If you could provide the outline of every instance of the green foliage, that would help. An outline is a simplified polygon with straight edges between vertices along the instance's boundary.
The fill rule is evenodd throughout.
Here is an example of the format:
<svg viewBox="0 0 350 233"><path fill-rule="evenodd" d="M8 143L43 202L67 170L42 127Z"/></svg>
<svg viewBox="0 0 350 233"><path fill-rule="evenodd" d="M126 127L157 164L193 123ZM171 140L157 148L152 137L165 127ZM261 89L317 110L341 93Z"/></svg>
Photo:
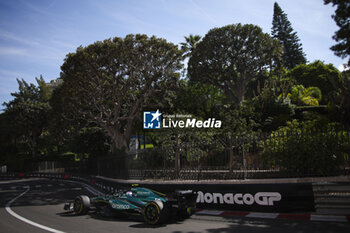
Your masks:
<svg viewBox="0 0 350 233"><path fill-rule="evenodd" d="M63 85L58 85L53 91L52 96L50 100L50 104L52 108L52 113L50 117L51 120L49 126L50 138L50 142L55 146L55 150L54 150L57 154L61 154L67 151L72 151L71 145L80 128L86 125L86 121L79 121L72 117L72 112L67 109L68 106L64 104L64 96Z"/></svg>
<svg viewBox="0 0 350 233"><path fill-rule="evenodd" d="M182 166L196 167L205 165L204 163L208 157L216 157L214 156L225 152L223 144L213 144L217 139L222 137L222 131L218 129L208 129L168 128L168 129L152 131L147 134L150 136L155 149L151 152L161 157L165 163L173 167L176 161L176 155L180 158ZM204 118L193 116L197 119L202 119ZM181 118L177 118L178 121Z"/></svg>
<svg viewBox="0 0 350 233"><path fill-rule="evenodd" d="M318 87L321 91L323 95L322 100L319 102L322 104L328 104L334 94L334 92L340 84L341 74L332 64L325 64L318 60L317 60L312 63L299 65L290 71L288 75L294 79L295 79L298 84L302 85L307 88L310 87Z"/></svg>
<svg viewBox="0 0 350 233"><path fill-rule="evenodd" d="M324 0L324 3L327 4L331 3L338 8L335 11L335 15L332 15L332 17L340 29L336 31L334 36L333 37L334 40L336 40L337 44L331 47L331 51L332 49L336 55L342 57L340 58L344 58L350 55L350 36L349 38L350 32L350 5L348 1L342 0ZM350 65L350 60L349 58L348 65Z"/></svg>
<svg viewBox="0 0 350 233"><path fill-rule="evenodd" d="M190 34L187 38L185 35L185 42L180 43L181 47L181 48L184 52L184 56L186 57L190 57L192 53L201 39L201 37L200 35L196 35Z"/></svg>
<svg viewBox="0 0 350 233"><path fill-rule="evenodd" d="M259 125L259 129L265 132L270 132L268 131L276 130L277 128L286 124L286 122L291 120L294 114L294 106L286 99L279 98L273 97L262 97L264 96L254 99L253 104L257 113L257 117L256 121Z"/></svg>
<svg viewBox="0 0 350 233"><path fill-rule="evenodd" d="M276 130L279 127L283 125L288 121L291 120L294 114L294 106L289 99L286 98L291 85L295 82L288 77L287 78L283 72L279 76L273 75L265 80L261 85L259 82L256 92L255 96L248 102L254 107L255 117L255 121L258 125L258 128L265 132L266 131Z"/></svg>
<svg viewBox="0 0 350 233"><path fill-rule="evenodd" d="M310 87L306 88L305 89L303 85L295 85L297 86L293 86L290 93L288 93L287 98L291 100L292 103L297 105L300 106L318 106L320 101L322 97L321 91L319 88L315 87Z"/></svg>
<svg viewBox="0 0 350 233"><path fill-rule="evenodd" d="M238 137L254 133L255 130L258 126L257 122L255 121L257 112L256 114L254 107L251 105L249 101L245 101L244 103L239 106L233 108L227 105L223 106L220 112L220 117L223 121L222 134L221 134L224 138L229 137Z"/></svg>
<svg viewBox="0 0 350 233"><path fill-rule="evenodd" d="M261 73L268 69L272 70L279 66L282 53L282 49L278 41L273 39L267 34L262 32L260 27L253 25L246 25L236 24L223 27L211 29L206 35L201 42L198 43L190 58L188 67L189 77L191 81L205 83L213 85L221 89L231 100L235 104L241 104L244 99L247 84Z"/></svg>
<svg viewBox="0 0 350 233"><path fill-rule="evenodd" d="M291 175L297 175L301 176L310 175L330 175L339 170L340 166L345 164L349 160L347 152L350 145L350 136L348 132L337 130L336 126L329 123L326 127L318 122L314 121L298 122L296 119L291 122L288 122L287 126L283 127L271 133L270 137L264 142L263 146L264 150L262 155L268 165L287 172Z"/></svg>
<svg viewBox="0 0 350 233"><path fill-rule="evenodd" d="M46 85L42 77L40 79L36 79L38 85L30 84L23 80L18 80L19 91L11 94L15 98L11 101L3 104L6 106L5 112L8 117L10 125L16 130L16 141L25 147L20 150L24 153L30 152L31 156L36 156L38 154L39 140L45 128L48 124L51 108L49 101L51 94L51 90Z"/></svg>
<svg viewBox="0 0 350 233"><path fill-rule="evenodd" d="M300 64L306 64L306 58L304 53L302 49L302 44L298 42L300 41L295 31L293 33L293 29L287 17L287 16L279 6L276 1L274 4L274 10L272 26L272 34L273 38L278 39L282 45L284 49L283 59L284 61L284 65L287 69L291 69Z"/></svg>
<svg viewBox="0 0 350 233"><path fill-rule="evenodd" d="M203 119L214 118L218 119L220 110L223 104L227 101L224 95L220 89L212 85L195 82L184 82L184 88L178 92L176 100L174 101L175 105L175 108L173 112L179 113L182 112L188 113L203 118Z"/></svg>
<svg viewBox="0 0 350 233"><path fill-rule="evenodd" d="M128 35L124 38L117 37L92 44L84 48L78 48L76 53L68 54L62 67L64 102L68 110L73 112L76 117L96 124L104 130L112 140L114 148L120 151L125 151L128 147L134 121L145 106L154 106L158 108L168 104L174 94L175 87L178 83L179 73L181 66L182 53L177 46L162 39L139 35Z"/></svg>
<svg viewBox="0 0 350 233"><path fill-rule="evenodd" d="M350 120L349 122L350 116L350 71L344 71L340 79L338 88L336 89L335 90L330 102L331 113L330 118L331 120L335 121L340 122L347 126L347 129L350 129Z"/></svg>
<svg viewBox="0 0 350 233"><path fill-rule="evenodd" d="M97 127L84 127L78 131L78 133L75 137L72 142L72 151L78 154L86 154L92 157L102 156L107 154L109 149L109 145L108 145L106 136L101 128Z"/></svg>
<svg viewBox="0 0 350 233"><path fill-rule="evenodd" d="M15 143L18 133L11 123L11 119L9 115L5 112L0 114L0 146L1 150L0 159L0 165L6 165L6 162L7 158L17 154L18 149Z"/></svg>
<svg viewBox="0 0 350 233"><path fill-rule="evenodd" d="M28 154L40 159L78 160L82 162L87 159L92 161L91 167L96 170L94 160L98 156L110 154L125 153L132 134L142 134L142 110L160 109L164 113L190 114L197 119L215 118L222 121L222 129L172 129L148 131L153 140L140 155L134 157L138 170L164 163L164 167L174 168L174 162L192 168L202 168L214 166L233 169L233 153L230 154L230 162L227 161L228 148L234 148L233 142L240 141L234 149L237 155L251 154L250 148L255 147L256 140L250 140L261 132L273 132L263 145L263 156L268 165L298 175L328 175L338 170L340 165L346 164L350 147L349 134L332 128L331 121L341 122L349 128L350 110L350 72L341 73L332 65L318 61L305 65L306 60L299 41L286 16L276 2L274 18L273 36L279 40L274 39L257 26L236 24L210 30L203 39L197 35L189 35L179 47L163 39L141 35L129 35L124 38L113 38L97 42L86 47L79 47L75 53L68 54L62 67L60 82L47 86L42 78L36 79L37 86L18 79L19 91L12 94L15 99L5 104L5 112L0 115L0 134L1 160L15 170L29 168ZM180 79L181 64L189 56L188 79ZM291 69L288 73L282 65L283 48L286 68ZM325 113L330 108L331 116ZM305 120L300 122L292 118ZM154 150L147 149L154 146Z"/></svg>

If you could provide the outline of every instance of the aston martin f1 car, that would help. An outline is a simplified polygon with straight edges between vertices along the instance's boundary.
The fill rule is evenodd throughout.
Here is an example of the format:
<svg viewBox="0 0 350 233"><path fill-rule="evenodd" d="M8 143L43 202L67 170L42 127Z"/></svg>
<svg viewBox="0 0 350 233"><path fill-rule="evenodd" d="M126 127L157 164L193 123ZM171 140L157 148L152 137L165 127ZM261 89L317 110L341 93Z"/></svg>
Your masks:
<svg viewBox="0 0 350 233"><path fill-rule="evenodd" d="M74 201L66 203L65 202L64 209L74 212L75 214L82 215L87 213L91 210L103 214L107 213L118 216L123 215L141 215L146 223L154 225L163 223L168 220L171 216L178 215L185 217L191 216L194 212L196 205L197 193L190 190L180 191L176 191L168 195L142 187L136 187L128 190L119 190L112 194L93 197L89 197L85 195L77 196Z"/></svg>

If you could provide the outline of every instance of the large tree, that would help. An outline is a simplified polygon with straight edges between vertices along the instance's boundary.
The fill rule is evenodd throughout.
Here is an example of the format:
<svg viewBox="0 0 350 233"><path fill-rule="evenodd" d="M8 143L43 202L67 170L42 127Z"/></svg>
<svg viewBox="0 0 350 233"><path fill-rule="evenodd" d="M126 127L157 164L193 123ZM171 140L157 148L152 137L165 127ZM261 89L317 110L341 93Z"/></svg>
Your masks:
<svg viewBox="0 0 350 233"><path fill-rule="evenodd" d="M123 151L128 148L135 118L140 117L142 109L154 99L160 102L167 99L167 95L171 92L170 84L175 84L179 77L178 71L181 67L182 53L177 46L162 39L139 35L129 35L124 38L117 37L93 44L86 47L79 47L75 53L68 54L62 67L63 89L65 93L65 107L83 119L96 124L104 130L111 138L115 149ZM158 108L159 104L150 107Z"/></svg>
<svg viewBox="0 0 350 233"><path fill-rule="evenodd" d="M336 31L334 36L332 38L336 40L337 44L331 47L331 51L332 49L336 55L342 57L340 58L345 58L349 56L350 54L350 2L345 0L324 0L324 3L327 4L331 3L338 8L335 11L335 15L332 15L332 17L340 29ZM348 65L350 65L350 60L349 58Z"/></svg>
<svg viewBox="0 0 350 233"><path fill-rule="evenodd" d="M39 139L42 134L44 129L47 128L51 109L49 102L51 91L45 83L44 79L41 76L40 79L36 79L38 85L30 84L23 80L17 80L19 87L19 91L11 94L15 99L3 104L6 106L5 112L9 119L11 126L15 129L17 141L21 141L29 150L32 156L36 156L38 153L38 149Z"/></svg>
<svg viewBox="0 0 350 233"><path fill-rule="evenodd" d="M237 105L241 104L244 99L245 90L248 82L257 77L262 73L267 70L271 71L279 67L282 53L282 49L278 41L271 38L267 33L263 33L260 27L253 25L246 25L236 24L210 30L203 39L196 47L191 56L188 67L190 80L193 81L211 84L218 87L225 92L228 97Z"/></svg>
<svg viewBox="0 0 350 233"><path fill-rule="evenodd" d="M296 33L293 29L290 22L287 17L287 14L283 12L279 5L275 1L274 6L274 11L272 25L272 36L276 39L278 39L283 46L284 50L284 56L283 54L284 61L284 65L287 69L291 69L300 64L306 64L306 58L304 53L302 49L302 44L298 42L300 41Z"/></svg>

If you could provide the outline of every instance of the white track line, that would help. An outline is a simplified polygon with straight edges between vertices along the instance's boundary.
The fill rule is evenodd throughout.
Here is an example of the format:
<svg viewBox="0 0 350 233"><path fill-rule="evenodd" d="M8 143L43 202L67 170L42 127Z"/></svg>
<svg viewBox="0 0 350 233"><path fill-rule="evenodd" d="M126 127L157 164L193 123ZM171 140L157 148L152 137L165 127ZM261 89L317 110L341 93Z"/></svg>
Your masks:
<svg viewBox="0 0 350 233"><path fill-rule="evenodd" d="M21 216L14 212L10 207L10 205L14 202L19 198L26 194L30 189L29 186L26 191L17 196L6 204L6 208L5 208L8 213L14 217L18 219L31 225L42 229L50 232L57 233L63 233L65 232L61 231L45 226L32 221Z"/></svg>

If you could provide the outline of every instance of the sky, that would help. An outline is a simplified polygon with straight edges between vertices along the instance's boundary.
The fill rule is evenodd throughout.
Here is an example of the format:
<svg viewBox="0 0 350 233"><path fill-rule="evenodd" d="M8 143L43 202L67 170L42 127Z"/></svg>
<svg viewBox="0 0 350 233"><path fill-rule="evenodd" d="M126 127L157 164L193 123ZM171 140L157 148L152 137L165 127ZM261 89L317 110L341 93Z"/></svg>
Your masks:
<svg viewBox="0 0 350 233"><path fill-rule="evenodd" d="M203 36L212 28L238 23L259 25L265 33L271 33L274 0L112 0L0 0L0 104L7 102L14 98L9 94L18 91L17 79L23 79L28 82L35 83L35 77L41 76L48 82L59 77L60 67L63 63L66 54L74 52L78 46L86 46L92 43L113 37L124 37L128 34L140 33L164 38L168 41L177 44L184 41L184 36L191 34L197 34ZM322 0L276 0L287 16L299 38L309 62L319 60L329 63L340 69L342 64L347 62L334 55L329 48L336 43L331 37L338 28L331 17L335 10L331 5L324 5Z"/></svg>

